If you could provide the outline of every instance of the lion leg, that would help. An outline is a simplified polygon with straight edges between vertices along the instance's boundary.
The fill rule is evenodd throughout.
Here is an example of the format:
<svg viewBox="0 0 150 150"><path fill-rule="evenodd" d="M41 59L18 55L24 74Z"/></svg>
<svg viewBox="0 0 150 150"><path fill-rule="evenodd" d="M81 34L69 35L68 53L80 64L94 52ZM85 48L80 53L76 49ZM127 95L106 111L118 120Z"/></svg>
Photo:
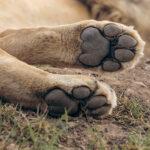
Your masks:
<svg viewBox="0 0 150 150"><path fill-rule="evenodd" d="M42 111L47 110L51 116L60 116L67 110L69 115L74 115L78 113L82 112L83 109L87 115L94 116L99 116L107 114L112 112L112 110L116 105L116 96L114 91L106 84L98 81L92 78L87 76L77 75L66 75L52 74L36 68L18 60L1 49L0 50L0 98L4 99L5 101L20 105L26 108L35 109L39 108Z"/></svg>
<svg viewBox="0 0 150 150"><path fill-rule="evenodd" d="M54 66L67 66L92 69L112 72L126 69L134 67L140 59L143 54L144 43L137 31L130 27L118 23L107 21L96 21L90 20L67 25L48 28L27 29L8 31L1 33L0 37L0 47L4 49L9 53L26 62L32 64L50 64Z"/></svg>

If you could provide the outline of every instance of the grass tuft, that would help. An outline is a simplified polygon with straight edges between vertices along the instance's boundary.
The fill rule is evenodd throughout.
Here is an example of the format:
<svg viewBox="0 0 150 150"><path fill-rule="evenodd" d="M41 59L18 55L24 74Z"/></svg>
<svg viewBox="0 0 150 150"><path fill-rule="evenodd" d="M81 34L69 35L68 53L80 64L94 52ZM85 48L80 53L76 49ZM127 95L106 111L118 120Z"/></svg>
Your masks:
<svg viewBox="0 0 150 150"><path fill-rule="evenodd" d="M71 149L106 150L112 149L115 150L150 150L150 121L149 119L150 111L149 107L143 106L139 99L130 99L126 97L120 97L117 108L111 116L105 117L101 120L95 120L88 118L89 122L83 117L72 118L68 117L67 112L58 119L50 118L45 114L41 114L33 112L26 112L19 110L15 106L8 104L0 104L0 150L4 150L8 149L13 150L52 150L67 149ZM118 130L122 132L122 134L117 136Z"/></svg>

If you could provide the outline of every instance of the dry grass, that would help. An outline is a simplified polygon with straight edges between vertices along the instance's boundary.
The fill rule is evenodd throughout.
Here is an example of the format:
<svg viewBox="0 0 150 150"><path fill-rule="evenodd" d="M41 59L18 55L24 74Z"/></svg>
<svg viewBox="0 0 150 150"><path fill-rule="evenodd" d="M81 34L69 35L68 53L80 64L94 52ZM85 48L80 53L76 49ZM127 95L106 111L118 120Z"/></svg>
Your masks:
<svg viewBox="0 0 150 150"><path fill-rule="evenodd" d="M103 150L112 149L117 150L121 149L128 150L150 150L150 117L149 119L150 112L149 107L143 106L138 99L131 100L126 97L122 96L121 95L118 107L112 116L109 116L99 120L94 120L88 117L88 122L84 117L74 118L67 117L67 113L63 115L60 119L47 118L46 114L40 114L33 112L26 112L18 109L14 106L7 104L0 104L0 149L12 150L16 150L18 149L23 150L27 150L31 149L36 150L44 150L67 149L85 149L92 150L96 149Z"/></svg>

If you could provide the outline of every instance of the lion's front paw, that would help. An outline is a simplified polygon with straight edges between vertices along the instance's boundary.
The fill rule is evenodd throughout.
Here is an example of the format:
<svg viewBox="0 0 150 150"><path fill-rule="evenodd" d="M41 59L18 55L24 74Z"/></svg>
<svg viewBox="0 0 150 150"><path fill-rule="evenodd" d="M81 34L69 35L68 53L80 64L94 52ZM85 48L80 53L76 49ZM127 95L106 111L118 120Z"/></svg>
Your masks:
<svg viewBox="0 0 150 150"><path fill-rule="evenodd" d="M91 68L102 68L103 71L107 71L112 72L125 69L128 68L132 68L139 60L143 54L144 43L137 32L133 29L124 25L118 23L106 21L98 22L95 21L90 23L90 20L85 27L81 27L80 30L81 48L81 52L77 58L81 66Z"/></svg>
<svg viewBox="0 0 150 150"><path fill-rule="evenodd" d="M79 114L83 112L91 116L99 116L111 113L112 109L116 106L116 97L115 93L109 86L102 82L96 81L90 78L86 78L84 81L82 80L83 76L80 80L80 76L74 76L74 78L72 78L72 82L70 85L66 83L65 88L63 84L56 87L58 88L51 89L48 93L45 98L45 102L47 103L48 107L49 114L52 116L60 116L65 113L65 109L66 109L69 115L73 116ZM66 75L65 79L68 79ZM69 76L68 80L70 80Z"/></svg>

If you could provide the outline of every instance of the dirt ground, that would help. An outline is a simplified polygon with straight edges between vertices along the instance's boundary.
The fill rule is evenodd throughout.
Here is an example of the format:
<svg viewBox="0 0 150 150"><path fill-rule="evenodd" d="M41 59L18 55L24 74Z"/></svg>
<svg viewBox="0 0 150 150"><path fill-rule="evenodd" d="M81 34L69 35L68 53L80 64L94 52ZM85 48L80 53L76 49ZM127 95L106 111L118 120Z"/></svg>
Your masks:
<svg viewBox="0 0 150 150"><path fill-rule="evenodd" d="M45 65L39 67L43 69L43 70L50 71L53 73L66 74L83 74L88 75L94 77L99 80L103 81L107 83L113 87L118 95L121 94L123 94L123 96L127 96L128 98L139 99L140 99L141 102L146 105L150 105L150 58L143 57L140 63L134 68L130 70L126 70L121 72L113 73L101 73L94 70L88 71L90 70L80 69L65 68L63 69L57 69L57 71L51 67Z"/></svg>
<svg viewBox="0 0 150 150"><path fill-rule="evenodd" d="M142 62L135 68L131 70L125 72L109 74L107 73L99 74L93 71L82 70L76 69L68 69L66 68L57 70L58 73L81 74L87 74L96 78L104 81L111 85L115 90L117 94L118 98L118 106L115 110L112 115L106 117L100 118L97 120L80 116L79 118L72 118L67 116L67 114L63 115L60 119L47 118L45 114L42 115L35 112L23 111L14 106L8 104L4 104L0 105L0 149L13 150L23 149L27 150L31 149L40 150L56 149L67 150L112 150L117 150L121 149L126 150L150 150L150 59L143 58ZM45 66L40 68L42 68L48 71L50 68L49 66Z"/></svg>

